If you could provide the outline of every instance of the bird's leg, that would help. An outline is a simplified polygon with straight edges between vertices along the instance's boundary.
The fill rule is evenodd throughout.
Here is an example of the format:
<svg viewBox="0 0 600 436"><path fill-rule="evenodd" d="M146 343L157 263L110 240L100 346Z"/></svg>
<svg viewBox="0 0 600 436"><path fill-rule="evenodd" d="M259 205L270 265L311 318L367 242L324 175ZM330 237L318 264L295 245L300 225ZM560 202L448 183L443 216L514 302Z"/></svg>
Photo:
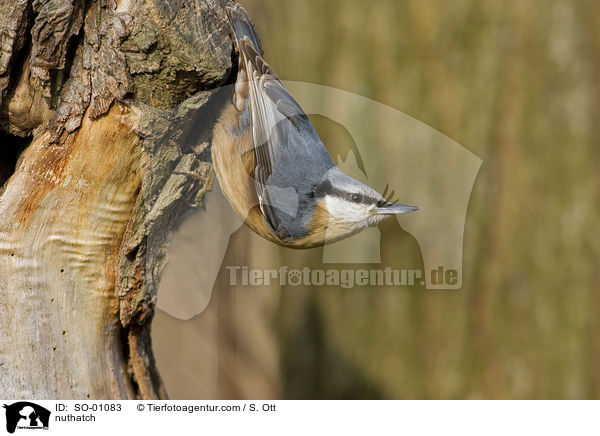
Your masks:
<svg viewBox="0 0 600 436"><path fill-rule="evenodd" d="M202 198L207 192L211 191L214 185L215 172L211 164L205 176L193 172L183 171L174 171L173 174L184 175L193 178L202 182L202 186L196 195L195 203L189 203L189 206L195 208L203 206Z"/></svg>

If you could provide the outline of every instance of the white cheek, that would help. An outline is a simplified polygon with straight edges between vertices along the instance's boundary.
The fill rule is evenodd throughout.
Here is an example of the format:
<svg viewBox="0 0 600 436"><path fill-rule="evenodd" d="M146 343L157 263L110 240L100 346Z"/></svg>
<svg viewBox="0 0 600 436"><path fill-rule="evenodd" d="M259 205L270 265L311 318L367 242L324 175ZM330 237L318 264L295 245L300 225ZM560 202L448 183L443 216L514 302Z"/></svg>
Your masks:
<svg viewBox="0 0 600 436"><path fill-rule="evenodd" d="M373 215L368 218L368 225L371 226L375 226L380 222L384 220L389 217L391 216L389 215Z"/></svg>
<svg viewBox="0 0 600 436"><path fill-rule="evenodd" d="M368 216L368 211L367 206L346 201L338 197L332 196L325 196L325 205L329 213L338 219L348 222L360 222Z"/></svg>

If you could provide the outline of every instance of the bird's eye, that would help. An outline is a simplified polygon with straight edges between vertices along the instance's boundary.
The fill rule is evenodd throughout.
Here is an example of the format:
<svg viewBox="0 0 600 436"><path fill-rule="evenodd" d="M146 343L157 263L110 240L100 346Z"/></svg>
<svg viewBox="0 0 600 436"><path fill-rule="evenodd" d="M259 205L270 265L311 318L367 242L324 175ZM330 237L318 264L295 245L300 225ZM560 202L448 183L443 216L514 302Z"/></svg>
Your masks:
<svg viewBox="0 0 600 436"><path fill-rule="evenodd" d="M355 194L357 193L353 194L352 193L351 200L356 203L360 203L362 200L362 196L359 194Z"/></svg>

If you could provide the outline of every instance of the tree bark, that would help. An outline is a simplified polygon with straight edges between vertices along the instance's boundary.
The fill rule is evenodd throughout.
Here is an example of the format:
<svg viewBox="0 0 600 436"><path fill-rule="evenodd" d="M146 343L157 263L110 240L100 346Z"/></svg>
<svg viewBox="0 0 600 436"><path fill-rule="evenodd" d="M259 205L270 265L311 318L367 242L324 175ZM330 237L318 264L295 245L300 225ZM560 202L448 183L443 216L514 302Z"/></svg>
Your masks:
<svg viewBox="0 0 600 436"><path fill-rule="evenodd" d="M222 0L0 0L0 225L0 391L5 398L122 399L167 397L155 365L150 342L150 325L169 234L184 211L205 188L202 182L178 173L191 171L206 177L211 170L209 145L212 128L225 94L214 90L228 81L231 72L232 46Z"/></svg>

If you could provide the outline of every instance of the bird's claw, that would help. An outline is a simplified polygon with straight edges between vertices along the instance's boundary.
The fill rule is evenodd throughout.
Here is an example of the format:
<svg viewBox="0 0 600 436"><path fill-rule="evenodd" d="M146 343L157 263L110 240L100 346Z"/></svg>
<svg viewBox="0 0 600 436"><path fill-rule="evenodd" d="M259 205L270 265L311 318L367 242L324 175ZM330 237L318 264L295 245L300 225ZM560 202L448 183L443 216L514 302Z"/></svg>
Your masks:
<svg viewBox="0 0 600 436"><path fill-rule="evenodd" d="M215 173L211 164L209 168L206 176L201 175L193 172L185 171L173 171L173 174L180 175L184 175L193 178L202 182L202 186L199 190L196 195L196 199L194 203L188 203L189 206L193 208L198 208L204 206L203 198L206 193L212 190L214 185Z"/></svg>

